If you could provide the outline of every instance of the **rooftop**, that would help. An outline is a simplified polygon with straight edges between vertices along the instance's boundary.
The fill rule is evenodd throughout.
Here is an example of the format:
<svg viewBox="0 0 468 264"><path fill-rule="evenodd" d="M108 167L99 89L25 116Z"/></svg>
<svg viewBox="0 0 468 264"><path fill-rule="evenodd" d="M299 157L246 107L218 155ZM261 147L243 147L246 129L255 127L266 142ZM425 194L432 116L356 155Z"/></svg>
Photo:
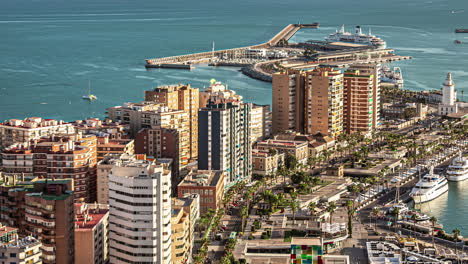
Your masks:
<svg viewBox="0 0 468 264"><path fill-rule="evenodd" d="M4 243L0 244L0 247L3 248L19 248L26 249L32 247L41 245L41 242L35 238L31 236L27 236L27 237L16 239L8 243Z"/></svg>
<svg viewBox="0 0 468 264"><path fill-rule="evenodd" d="M91 204L87 204L75 203L74 205L75 209L75 231L81 231L88 230L93 228L107 215L109 211L109 205Z"/></svg>
<svg viewBox="0 0 468 264"><path fill-rule="evenodd" d="M189 172L187 176L179 183L179 186L217 186L220 180L223 173L222 171L206 170L199 170L197 171L193 171Z"/></svg>
<svg viewBox="0 0 468 264"><path fill-rule="evenodd" d="M60 125L66 125L70 126L72 125L61 120L47 119L43 119L39 117L31 117L23 120L17 119L11 119L3 123L0 123L0 126L14 127L19 128L31 129L35 128L48 127Z"/></svg>

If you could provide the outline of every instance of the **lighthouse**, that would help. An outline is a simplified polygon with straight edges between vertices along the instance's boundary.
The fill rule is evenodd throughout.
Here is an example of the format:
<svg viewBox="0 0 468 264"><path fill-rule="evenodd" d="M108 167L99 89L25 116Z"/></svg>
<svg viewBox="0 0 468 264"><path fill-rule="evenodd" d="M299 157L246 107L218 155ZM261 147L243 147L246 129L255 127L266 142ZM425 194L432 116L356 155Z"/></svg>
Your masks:
<svg viewBox="0 0 468 264"><path fill-rule="evenodd" d="M457 113L458 111L458 106L456 102L457 94L455 89L455 85L452 79L452 74L449 72L445 81L443 84L442 91L442 101L439 105L438 107L438 111L439 115L447 115L453 113Z"/></svg>

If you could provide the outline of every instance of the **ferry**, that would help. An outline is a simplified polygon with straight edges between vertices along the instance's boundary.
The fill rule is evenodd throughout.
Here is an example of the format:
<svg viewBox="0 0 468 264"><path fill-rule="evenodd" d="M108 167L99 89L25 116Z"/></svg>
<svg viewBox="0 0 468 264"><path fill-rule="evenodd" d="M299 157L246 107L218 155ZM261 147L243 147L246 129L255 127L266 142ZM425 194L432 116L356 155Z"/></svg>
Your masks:
<svg viewBox="0 0 468 264"><path fill-rule="evenodd" d="M447 172L447 177L449 181L462 181L468 179L468 159L464 157L463 156L462 152L460 152L459 156L455 157L452 162L448 167Z"/></svg>
<svg viewBox="0 0 468 264"><path fill-rule="evenodd" d="M386 42L380 38L375 36L371 34L370 29L368 34L364 34L362 31L361 26L356 26L356 30L354 34L350 32L346 32L343 24L341 29L331 34L328 37L324 38L328 41L348 42L351 43L366 44L375 47L379 49L386 49Z"/></svg>
<svg viewBox="0 0 468 264"><path fill-rule="evenodd" d="M448 183L447 179L443 176L433 173L433 167L430 167L429 172L420 179L413 188L410 194L415 203L415 204L427 202L432 200L438 197L444 193L448 191Z"/></svg>
<svg viewBox="0 0 468 264"><path fill-rule="evenodd" d="M394 84L399 87L402 87L404 82L403 77L403 75L400 67L394 67L392 71L388 66L383 66L381 72L381 79L380 77L381 82Z"/></svg>

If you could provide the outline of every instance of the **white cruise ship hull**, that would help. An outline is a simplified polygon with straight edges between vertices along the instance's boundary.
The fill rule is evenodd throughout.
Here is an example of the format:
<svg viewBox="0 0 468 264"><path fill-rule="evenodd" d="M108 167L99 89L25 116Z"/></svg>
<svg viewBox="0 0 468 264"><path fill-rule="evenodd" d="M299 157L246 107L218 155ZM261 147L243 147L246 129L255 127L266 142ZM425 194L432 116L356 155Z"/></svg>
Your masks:
<svg viewBox="0 0 468 264"><path fill-rule="evenodd" d="M414 194L413 192L412 197L413 199L416 204L428 202L435 199L443 194L448 191L448 182L445 182L445 184L439 187L435 188L433 189L435 190L430 190L423 194Z"/></svg>
<svg viewBox="0 0 468 264"><path fill-rule="evenodd" d="M468 179L468 173L466 173L462 175L448 175L447 178L449 181L457 182L460 181L464 181L464 180Z"/></svg>

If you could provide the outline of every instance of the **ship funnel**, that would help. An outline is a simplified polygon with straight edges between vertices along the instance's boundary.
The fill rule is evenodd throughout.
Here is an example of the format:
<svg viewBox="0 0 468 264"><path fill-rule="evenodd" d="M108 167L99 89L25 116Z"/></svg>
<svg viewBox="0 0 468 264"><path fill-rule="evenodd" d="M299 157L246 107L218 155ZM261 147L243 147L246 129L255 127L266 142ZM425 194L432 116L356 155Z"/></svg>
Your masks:
<svg viewBox="0 0 468 264"><path fill-rule="evenodd" d="M362 30L360 26L358 26L360 25L356 26L356 34L362 34Z"/></svg>

